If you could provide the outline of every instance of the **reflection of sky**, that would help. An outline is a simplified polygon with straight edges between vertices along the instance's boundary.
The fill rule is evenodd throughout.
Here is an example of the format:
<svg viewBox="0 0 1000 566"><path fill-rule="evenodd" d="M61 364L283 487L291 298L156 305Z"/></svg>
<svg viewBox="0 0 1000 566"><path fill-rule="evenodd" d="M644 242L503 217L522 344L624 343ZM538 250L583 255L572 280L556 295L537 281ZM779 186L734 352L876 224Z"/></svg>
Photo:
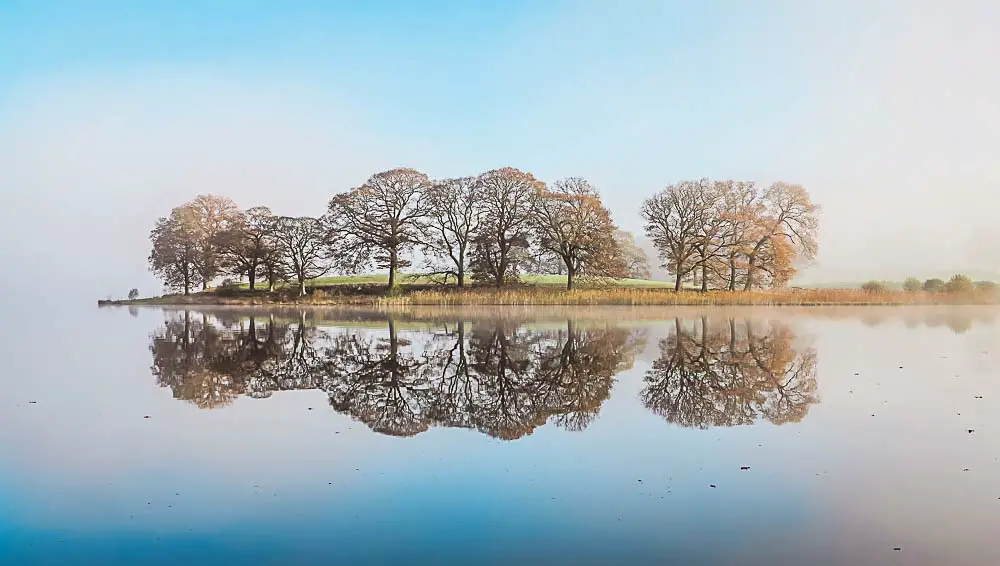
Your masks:
<svg viewBox="0 0 1000 566"><path fill-rule="evenodd" d="M1000 520L997 480L997 374L964 345L996 334L996 325L979 323L961 336L944 327L906 329L900 321L869 328L854 320L797 320L794 327L819 349L819 402L801 423L699 431L671 426L639 403L642 377L667 326L651 328L647 349L633 369L622 374L598 418L582 433L548 425L513 443L495 440L474 431L434 428L411 439L380 436L330 409L322 392L280 392L265 400L241 399L221 410L202 410L155 386L150 373L149 334L162 319L160 312L143 310L137 320L120 311L66 313L58 326L25 327L4 346L9 370L0 379L4 392L0 417L0 563L303 563L662 563L664 557L682 563L782 564L820 555L815 564L863 563L903 543L912 558L948 556L953 564L981 564L997 558L990 531ZM973 404L972 393L988 397Z"/></svg>

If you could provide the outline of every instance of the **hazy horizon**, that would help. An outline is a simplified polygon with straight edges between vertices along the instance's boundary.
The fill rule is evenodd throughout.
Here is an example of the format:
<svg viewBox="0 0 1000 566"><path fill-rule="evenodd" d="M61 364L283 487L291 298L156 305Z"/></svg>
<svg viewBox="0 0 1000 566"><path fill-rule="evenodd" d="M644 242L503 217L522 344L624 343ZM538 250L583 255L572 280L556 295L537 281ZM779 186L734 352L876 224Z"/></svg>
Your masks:
<svg viewBox="0 0 1000 566"><path fill-rule="evenodd" d="M159 293L160 285L147 270L148 234L156 218L199 193L225 194L243 207L268 205L278 214L320 215L333 194L361 184L372 172L407 165L435 177L464 176L507 165L530 171L546 182L582 175L599 188L618 225L641 236L640 203L667 184L687 178L752 179L763 185L779 180L803 184L821 207L818 260L799 277L802 282L929 277L951 272L1000 273L1000 229L993 218L1000 182L1000 108L999 38L994 31L1000 4L969 0L956 2L717 2L710 5L670 2L441 3L321 6L284 3L251 10L238 2L143 5L107 1L78 6L19 1L0 9L0 186L7 200L0 210L0 260L9 279L31 280L17 291L99 298L138 287L143 295Z"/></svg>

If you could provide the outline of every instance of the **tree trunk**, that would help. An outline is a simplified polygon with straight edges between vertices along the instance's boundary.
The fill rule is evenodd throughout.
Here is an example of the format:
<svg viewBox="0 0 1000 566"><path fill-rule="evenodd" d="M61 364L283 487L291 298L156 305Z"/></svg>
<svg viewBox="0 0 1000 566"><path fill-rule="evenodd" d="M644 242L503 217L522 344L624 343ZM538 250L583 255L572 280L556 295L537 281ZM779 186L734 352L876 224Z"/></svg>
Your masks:
<svg viewBox="0 0 1000 566"><path fill-rule="evenodd" d="M701 266L702 270L701 275L701 292L708 292L707 275L707 262L703 261Z"/></svg>
<svg viewBox="0 0 1000 566"><path fill-rule="evenodd" d="M574 270L572 266L567 265L567 290L573 290L574 274Z"/></svg>
<svg viewBox="0 0 1000 566"><path fill-rule="evenodd" d="M298 277L299 289L299 296L301 297L306 295L305 278L301 276Z"/></svg>
<svg viewBox="0 0 1000 566"><path fill-rule="evenodd" d="M678 270L675 277L675 285L674 290L675 292L679 292L681 290L683 274Z"/></svg>
<svg viewBox="0 0 1000 566"><path fill-rule="evenodd" d="M249 283L249 287L252 294L255 290L255 283L256 277L255 268L251 267L248 273Z"/></svg>
<svg viewBox="0 0 1000 566"><path fill-rule="evenodd" d="M729 264L730 271L729 276L728 291L736 291L736 282L737 272L735 262L735 256L731 254Z"/></svg>
<svg viewBox="0 0 1000 566"><path fill-rule="evenodd" d="M186 296L190 295L190 275L188 271L185 271L184 276L184 295Z"/></svg>
<svg viewBox="0 0 1000 566"><path fill-rule="evenodd" d="M457 272L457 288L464 288L465 279L464 266L459 266Z"/></svg>
<svg viewBox="0 0 1000 566"><path fill-rule="evenodd" d="M747 278L744 287L744 291L751 291L753 283L753 278L755 267L756 256L752 254L749 258L747 272Z"/></svg>
<svg viewBox="0 0 1000 566"><path fill-rule="evenodd" d="M397 252L395 248L390 251L390 261L389 268L388 285L388 289L391 293L395 286L395 278L397 267L398 259Z"/></svg>

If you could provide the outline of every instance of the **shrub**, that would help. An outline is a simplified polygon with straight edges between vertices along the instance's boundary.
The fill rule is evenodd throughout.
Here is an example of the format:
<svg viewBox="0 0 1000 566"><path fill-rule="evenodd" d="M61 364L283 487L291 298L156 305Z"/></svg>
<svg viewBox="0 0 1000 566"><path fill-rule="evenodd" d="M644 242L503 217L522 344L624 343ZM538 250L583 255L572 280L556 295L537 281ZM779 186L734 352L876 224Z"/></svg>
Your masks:
<svg viewBox="0 0 1000 566"><path fill-rule="evenodd" d="M906 279L903 283L903 287L904 291L912 293L920 291L923 287L920 281L915 278L911 277Z"/></svg>
<svg viewBox="0 0 1000 566"><path fill-rule="evenodd" d="M221 284L215 290L216 294L224 296L231 296L237 294L241 291L239 283L231 279L228 278L223 280Z"/></svg>
<svg viewBox="0 0 1000 566"><path fill-rule="evenodd" d="M138 298L139 296L139 292L137 288L133 288L129 291L128 295L128 299L130 300L134 300Z"/></svg>
<svg viewBox="0 0 1000 566"><path fill-rule="evenodd" d="M1000 285L992 281L979 281L975 283L975 289L980 292L996 294L1000 289Z"/></svg>
<svg viewBox="0 0 1000 566"><path fill-rule="evenodd" d="M945 283L941 279L933 278L925 281L923 285L924 291L931 292L938 292L943 290Z"/></svg>
<svg viewBox="0 0 1000 566"><path fill-rule="evenodd" d="M862 290L868 293L883 293L887 290L886 286L884 282L872 280L867 282L862 285Z"/></svg>
<svg viewBox="0 0 1000 566"><path fill-rule="evenodd" d="M968 276L960 274L955 274L945 285L945 290L949 293L969 293L973 291L974 287L972 280Z"/></svg>

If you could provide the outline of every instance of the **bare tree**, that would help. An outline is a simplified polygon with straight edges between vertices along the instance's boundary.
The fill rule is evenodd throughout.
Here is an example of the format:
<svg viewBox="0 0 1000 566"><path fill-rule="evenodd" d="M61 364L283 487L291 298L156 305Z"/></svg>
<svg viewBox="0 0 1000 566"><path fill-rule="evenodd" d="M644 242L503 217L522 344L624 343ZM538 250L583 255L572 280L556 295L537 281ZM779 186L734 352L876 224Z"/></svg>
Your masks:
<svg viewBox="0 0 1000 566"><path fill-rule="evenodd" d="M150 234L152 248L148 259L151 271L164 281L166 288L181 289L185 295L189 295L191 287L200 281L200 276L195 264L198 252L197 239L197 232L191 210L185 207L177 207L172 210L169 217L159 219Z"/></svg>
<svg viewBox="0 0 1000 566"><path fill-rule="evenodd" d="M194 225L196 240L195 266L200 276L203 291L216 276L227 268L224 239L238 216L239 210L233 201L225 197L208 194L198 196L190 202L184 205L190 212Z"/></svg>
<svg viewBox="0 0 1000 566"><path fill-rule="evenodd" d="M598 191L583 178L568 178L555 182L552 189L540 191L535 208L535 228L540 247L549 254L560 259L565 266L567 277L567 289L572 290L576 275L588 275L602 277L625 277L626 268L614 236L616 228L607 209L602 204Z"/></svg>
<svg viewBox="0 0 1000 566"><path fill-rule="evenodd" d="M329 250L328 232L320 220L310 217L279 217L275 224L274 238L278 245L282 264L286 270L296 278L299 297L306 294L305 281L322 276L331 269L327 262Z"/></svg>
<svg viewBox="0 0 1000 566"><path fill-rule="evenodd" d="M409 265L399 255L420 241L420 222L430 212L429 201L426 197L430 184L427 175L405 167L374 174L363 185L348 192L335 195L329 204L328 220L338 233L339 255L345 263L344 268L356 268L373 262L379 266L389 268L388 286L390 290L395 286L398 267Z"/></svg>
<svg viewBox="0 0 1000 566"><path fill-rule="evenodd" d="M685 181L667 187L644 202L641 210L647 236L656 247L663 265L675 275L675 291L679 291L684 277L693 269L706 214L705 197L709 182L706 178L698 181Z"/></svg>
<svg viewBox="0 0 1000 566"><path fill-rule="evenodd" d="M463 177L433 182L427 194L429 211L423 226L426 237L424 244L430 255L449 264L447 268L435 273L453 274L456 278L458 288L464 287L467 264L472 241L478 231L482 215L482 211L479 201L479 186L475 177Z"/></svg>
<svg viewBox="0 0 1000 566"><path fill-rule="evenodd" d="M539 191L544 188L544 184L529 173L509 167L489 171L479 176L477 180L481 193L483 214L481 231L475 241L473 267L478 278L491 280L499 289L507 280L516 279L518 272L518 262L522 260L529 245L535 202Z"/></svg>
<svg viewBox="0 0 1000 566"><path fill-rule="evenodd" d="M257 276L266 275L265 263L269 255L273 255L272 238L275 227L275 217L269 208L261 206L252 208L238 214L231 223L230 228L223 237L224 249L234 274L248 277L251 292L255 290Z"/></svg>
<svg viewBox="0 0 1000 566"><path fill-rule="evenodd" d="M708 290L710 278L718 279L721 265L726 254L727 242L727 233L731 228L726 214L727 210L726 193L728 186L724 183L715 182L707 185L702 194L702 216L701 227L696 234L695 243L696 257L694 261L695 274L699 275L700 289L703 293Z"/></svg>

